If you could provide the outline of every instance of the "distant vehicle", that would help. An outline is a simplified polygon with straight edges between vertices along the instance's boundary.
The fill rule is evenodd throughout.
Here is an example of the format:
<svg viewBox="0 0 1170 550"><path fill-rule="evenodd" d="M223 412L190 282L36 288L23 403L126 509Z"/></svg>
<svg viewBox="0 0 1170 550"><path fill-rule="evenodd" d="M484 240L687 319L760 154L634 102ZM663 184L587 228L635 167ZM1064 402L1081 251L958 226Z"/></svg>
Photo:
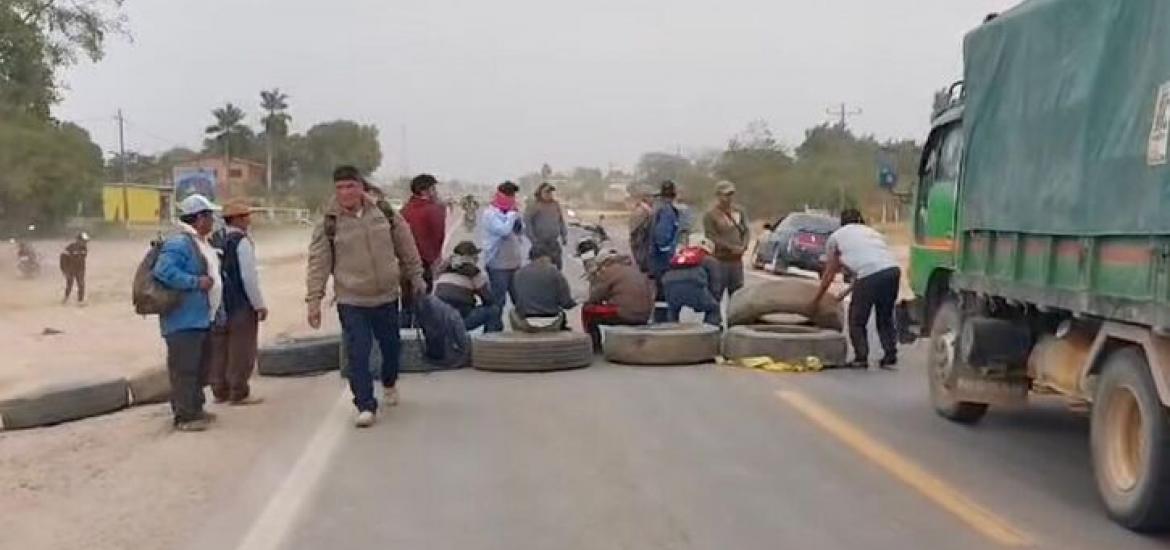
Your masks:
<svg viewBox="0 0 1170 550"><path fill-rule="evenodd" d="M824 214L801 212L787 215L765 226L766 233L758 239L753 256L753 265L760 270L769 266L772 272L782 274L791 266L821 273L825 266L825 245L828 238L839 226L839 221L835 218Z"/></svg>

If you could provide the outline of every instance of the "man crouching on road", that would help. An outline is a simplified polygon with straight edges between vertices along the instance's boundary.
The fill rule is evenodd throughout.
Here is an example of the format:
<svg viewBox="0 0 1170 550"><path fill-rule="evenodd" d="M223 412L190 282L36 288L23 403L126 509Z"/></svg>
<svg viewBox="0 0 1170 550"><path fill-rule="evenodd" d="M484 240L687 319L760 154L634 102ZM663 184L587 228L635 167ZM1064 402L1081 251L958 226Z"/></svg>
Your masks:
<svg viewBox="0 0 1170 550"><path fill-rule="evenodd" d="M402 282L408 282L413 293L425 293L421 261L408 225L392 208L376 201L366 194L364 181L359 171L351 166L341 166L334 171L335 197L326 208L324 220L315 229L310 246L307 274L308 323L318 329L321 324L321 306L327 282L331 274L350 367L349 384L358 413L355 423L357 427L369 427L374 423L378 405L374 395L369 363L373 340L377 339L383 358L382 372L383 404L393 407L399 401L396 386L399 367L400 349L398 314Z"/></svg>
<svg viewBox="0 0 1170 550"><path fill-rule="evenodd" d="M176 430L186 432L204 431L214 417L203 410L205 399L203 389L207 381L211 350L209 331L221 303L222 285L218 256L207 240L215 224L214 212L220 208L201 195L195 193L180 202L178 232L165 240L153 269L154 278L165 287L183 293L179 306L160 316L161 329L167 348L167 367L172 390L170 398Z"/></svg>

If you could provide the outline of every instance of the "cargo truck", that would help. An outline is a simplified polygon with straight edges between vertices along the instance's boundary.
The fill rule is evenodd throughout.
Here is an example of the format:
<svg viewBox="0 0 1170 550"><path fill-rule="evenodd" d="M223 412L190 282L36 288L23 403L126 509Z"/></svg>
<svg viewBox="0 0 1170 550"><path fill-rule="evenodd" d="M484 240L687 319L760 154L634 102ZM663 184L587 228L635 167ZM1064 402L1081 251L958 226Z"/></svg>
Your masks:
<svg viewBox="0 0 1170 550"><path fill-rule="evenodd" d="M936 111L921 162L914 198L911 283L929 344L928 380L932 405L941 416L959 423L976 423L991 407L1019 405L1035 394L1056 394L1090 415L1090 446L1097 487L1109 516L1137 531L1163 531L1170 527L1170 127L1170 0L1029 0L970 32L964 40L964 79Z"/></svg>

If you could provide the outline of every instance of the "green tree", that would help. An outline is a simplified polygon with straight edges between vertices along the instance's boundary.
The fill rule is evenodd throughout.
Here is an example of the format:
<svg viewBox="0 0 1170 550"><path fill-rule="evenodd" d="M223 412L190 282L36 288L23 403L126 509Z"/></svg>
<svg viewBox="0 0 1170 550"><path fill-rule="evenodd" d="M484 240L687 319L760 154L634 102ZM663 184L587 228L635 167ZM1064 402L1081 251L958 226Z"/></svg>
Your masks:
<svg viewBox="0 0 1170 550"><path fill-rule="evenodd" d="M373 125L363 125L346 119L314 125L304 136L302 156L297 160L300 179L295 192L310 208L317 208L325 204L332 192L331 173L338 165L354 165L365 174L372 174L381 164L382 158L378 129Z"/></svg>
<svg viewBox="0 0 1170 550"><path fill-rule="evenodd" d="M102 152L84 129L69 123L44 123L34 114L0 114L0 227L10 230L30 223L49 228L58 227L69 217L83 213L96 215L92 208L99 203L103 165Z"/></svg>
<svg viewBox="0 0 1170 550"><path fill-rule="evenodd" d="M213 110L212 114L215 119L215 123L205 129L205 133L209 136L204 145L205 152L213 152L217 149L222 152L226 163L230 164L232 158L251 158L255 148L255 136L251 129L243 123L246 115L240 108L229 102L222 107Z"/></svg>
<svg viewBox="0 0 1170 550"><path fill-rule="evenodd" d="M272 192L274 172L274 150L278 142L288 137L291 116L286 112L288 108L288 95L282 92L277 88L260 92L261 102L261 108L267 113L262 120L264 138L266 153L266 184L268 192Z"/></svg>
<svg viewBox="0 0 1170 550"><path fill-rule="evenodd" d="M711 159L704 155L694 158L659 152L651 152L643 155L636 166L635 179L656 190L662 182L668 180L674 181L683 202L703 202L710 194L715 182L710 169Z"/></svg>
<svg viewBox="0 0 1170 550"><path fill-rule="evenodd" d="M0 4L0 108L30 114L42 120L48 120L51 106L59 100L59 85L55 75L61 68L74 64L83 56L97 62L103 56L105 42L110 35L126 34L126 18L121 13L122 0L6 0Z"/></svg>

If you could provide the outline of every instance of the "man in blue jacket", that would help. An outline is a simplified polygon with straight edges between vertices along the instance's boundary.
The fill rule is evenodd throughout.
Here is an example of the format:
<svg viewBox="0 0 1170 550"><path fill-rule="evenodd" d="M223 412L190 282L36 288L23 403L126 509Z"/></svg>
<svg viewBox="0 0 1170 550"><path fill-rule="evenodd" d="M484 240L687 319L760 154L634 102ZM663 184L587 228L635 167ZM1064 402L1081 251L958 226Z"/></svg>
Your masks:
<svg viewBox="0 0 1170 550"><path fill-rule="evenodd" d="M661 184L659 193L651 214L650 240L651 248L649 256L650 274L655 281L659 289L659 295L661 299L661 276L670 268L670 261L674 254L679 241L680 227L680 214L678 208L673 204L677 194L675 185L673 181L667 180Z"/></svg>
<svg viewBox="0 0 1170 550"><path fill-rule="evenodd" d="M211 356L209 331L221 304L223 287L218 258L208 239L214 228L217 206L202 195L193 194L178 204L180 216L176 232L164 241L153 270L154 278L165 287L182 293L182 299L175 309L160 316L161 331L167 347L167 365L171 386L171 402L175 428L180 431L195 432L206 430L212 417L202 409L205 401L203 389L206 384Z"/></svg>

